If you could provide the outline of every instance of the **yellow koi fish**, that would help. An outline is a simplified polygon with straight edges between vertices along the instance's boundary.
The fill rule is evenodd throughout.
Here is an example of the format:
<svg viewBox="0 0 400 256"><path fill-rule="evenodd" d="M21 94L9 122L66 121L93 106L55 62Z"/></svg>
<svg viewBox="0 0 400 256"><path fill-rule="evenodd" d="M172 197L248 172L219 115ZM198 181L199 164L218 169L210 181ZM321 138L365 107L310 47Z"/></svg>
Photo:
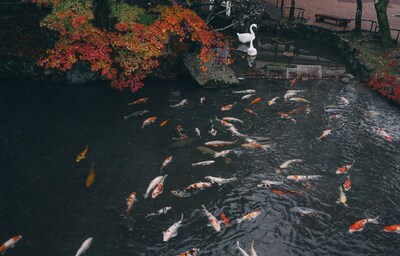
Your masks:
<svg viewBox="0 0 400 256"><path fill-rule="evenodd" d="M76 162L80 162L82 159L86 158L86 155L88 150L88 146L86 146L86 147L82 152L78 154L76 158Z"/></svg>
<svg viewBox="0 0 400 256"><path fill-rule="evenodd" d="M87 185L85 186L89 188L95 181L95 176L94 165L95 164L91 163L90 170L85 183Z"/></svg>

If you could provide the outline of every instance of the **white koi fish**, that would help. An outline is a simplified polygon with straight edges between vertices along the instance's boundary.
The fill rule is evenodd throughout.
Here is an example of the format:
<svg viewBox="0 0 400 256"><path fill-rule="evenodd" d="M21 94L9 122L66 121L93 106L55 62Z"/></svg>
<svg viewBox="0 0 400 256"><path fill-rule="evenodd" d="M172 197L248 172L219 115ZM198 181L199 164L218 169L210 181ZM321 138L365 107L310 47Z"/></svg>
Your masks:
<svg viewBox="0 0 400 256"><path fill-rule="evenodd" d="M165 207L159 210L154 213L147 214L145 217L146 218L153 216L157 216L159 215L166 214L170 209L171 211L172 207L168 206L166 207Z"/></svg>
<svg viewBox="0 0 400 256"><path fill-rule="evenodd" d="M286 179L291 180L300 181L311 180L318 179L323 176L319 175L291 175L286 177L288 178Z"/></svg>
<svg viewBox="0 0 400 256"><path fill-rule="evenodd" d="M163 176L158 176L152 180L149 185L147 189L145 194L142 196L145 198L147 198L151 190L152 190L160 183L163 178Z"/></svg>
<svg viewBox="0 0 400 256"><path fill-rule="evenodd" d="M257 254L254 248L254 240L252 241L251 250L251 256L257 256Z"/></svg>
<svg viewBox="0 0 400 256"><path fill-rule="evenodd" d="M240 223L245 220L248 220L256 218L257 216L261 214L261 212L260 211L257 211L249 213L248 214L239 219L237 219L237 222Z"/></svg>
<svg viewBox="0 0 400 256"><path fill-rule="evenodd" d="M0 246L0 254L5 254L5 252L9 249L15 248L14 247L18 241L22 239L22 237L21 235L17 235L8 240Z"/></svg>
<svg viewBox="0 0 400 256"><path fill-rule="evenodd" d="M177 236L179 227L180 227L183 220L183 212L181 217L180 221L179 221L175 223L171 226L164 232L163 233L163 241L166 242L170 239L176 236Z"/></svg>
<svg viewBox="0 0 400 256"><path fill-rule="evenodd" d="M195 132L198 137L201 137L201 134L199 128L195 128Z"/></svg>
<svg viewBox="0 0 400 256"><path fill-rule="evenodd" d="M199 166L203 166L210 165L216 162L213 160L209 160L211 161L205 161L194 163L192 163L192 167Z"/></svg>
<svg viewBox="0 0 400 256"><path fill-rule="evenodd" d="M209 211L208 212L206 208L203 204L202 207L207 217L209 222L214 229L215 231L220 232L221 230L220 222L216 219L216 217L212 215Z"/></svg>
<svg viewBox="0 0 400 256"><path fill-rule="evenodd" d="M225 157L230 153L235 151L233 150L222 150L224 151L216 152L215 151L214 158L222 157Z"/></svg>
<svg viewBox="0 0 400 256"><path fill-rule="evenodd" d="M349 103L349 100L344 97L340 97L341 101L346 105L350 104Z"/></svg>
<svg viewBox="0 0 400 256"><path fill-rule="evenodd" d="M323 131L322 135L316 139L320 140L325 137L329 135L331 133L332 129L328 129L324 131Z"/></svg>
<svg viewBox="0 0 400 256"><path fill-rule="evenodd" d="M241 122L239 123L243 124L243 121L237 118L231 117L223 117L222 120L233 122Z"/></svg>
<svg viewBox="0 0 400 256"><path fill-rule="evenodd" d="M206 142L205 145L208 146L218 147L223 146L233 145L237 143L238 140L234 140L236 141L214 141Z"/></svg>
<svg viewBox="0 0 400 256"><path fill-rule="evenodd" d="M93 238L91 237L87 239L86 239L81 246L77 252L75 256L79 256L85 253L85 252L90 246L93 240Z"/></svg>
<svg viewBox="0 0 400 256"><path fill-rule="evenodd" d="M185 99L181 101L175 105L170 105L170 107L179 107L184 105L188 103L188 101L189 100Z"/></svg>
<svg viewBox="0 0 400 256"><path fill-rule="evenodd" d="M232 132L233 135L240 137L248 137L248 136L243 134L239 132L238 131L233 125L227 129Z"/></svg>
<svg viewBox="0 0 400 256"><path fill-rule="evenodd" d="M247 99L255 95L256 94L247 94L245 95L241 98L242 100Z"/></svg>
<svg viewBox="0 0 400 256"><path fill-rule="evenodd" d="M336 202L336 203L341 204L342 204L347 207L348 207L347 202L347 198L343 190L342 186L339 187L340 193L339 199Z"/></svg>
<svg viewBox="0 0 400 256"><path fill-rule="evenodd" d="M173 157L172 156L168 156L164 161L160 169L161 172L165 166L166 167L169 163L171 163Z"/></svg>
<svg viewBox="0 0 400 256"><path fill-rule="evenodd" d="M242 255L243 256L250 256L248 253L241 248L238 241L237 242L237 248L240 252Z"/></svg>
<svg viewBox="0 0 400 256"><path fill-rule="evenodd" d="M164 186L164 182L166 178L169 175L165 175L162 179L156 186L152 193L152 198L154 199L162 193L163 193Z"/></svg>
<svg viewBox="0 0 400 256"><path fill-rule="evenodd" d="M253 89L247 89L249 90L236 91L232 91L232 93L237 94L253 94L257 91Z"/></svg>
<svg viewBox="0 0 400 256"><path fill-rule="evenodd" d="M274 185L278 185L276 186L283 185L283 182L281 181L276 181L264 180L260 181L262 182L262 184L258 184L257 187L260 188L271 188L273 184Z"/></svg>
<svg viewBox="0 0 400 256"><path fill-rule="evenodd" d="M268 101L268 105L270 106L275 104L277 99L279 99L279 97L276 97Z"/></svg>
<svg viewBox="0 0 400 256"><path fill-rule="evenodd" d="M279 168L284 169L288 168L290 164L299 163L303 162L303 160L301 159L291 159L293 160L289 160L280 165Z"/></svg>
<svg viewBox="0 0 400 256"><path fill-rule="evenodd" d="M217 183L219 185L230 183L230 182L235 181L238 179L235 177L230 178L226 179L220 177L206 176L205 179L210 180L210 182L214 184L215 183Z"/></svg>
<svg viewBox="0 0 400 256"><path fill-rule="evenodd" d="M199 98L200 100L201 105L203 105L203 103L206 99L204 96Z"/></svg>
<svg viewBox="0 0 400 256"><path fill-rule="evenodd" d="M297 213L304 216L304 215L313 216L311 215L325 214L324 212L310 208L304 207L294 207L290 209L291 212L296 213Z"/></svg>
<svg viewBox="0 0 400 256"><path fill-rule="evenodd" d="M288 100L292 101L299 102L311 103L311 102L303 98L291 98Z"/></svg>

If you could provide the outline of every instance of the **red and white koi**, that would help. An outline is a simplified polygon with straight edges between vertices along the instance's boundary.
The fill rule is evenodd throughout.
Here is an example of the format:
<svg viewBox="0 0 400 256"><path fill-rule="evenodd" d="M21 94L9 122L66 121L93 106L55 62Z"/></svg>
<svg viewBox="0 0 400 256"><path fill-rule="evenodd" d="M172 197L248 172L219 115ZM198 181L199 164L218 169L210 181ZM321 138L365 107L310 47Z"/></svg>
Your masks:
<svg viewBox="0 0 400 256"><path fill-rule="evenodd" d="M235 151L233 150L222 150L224 151L216 152L215 151L214 158L222 157L225 157L230 153Z"/></svg>
<svg viewBox="0 0 400 256"><path fill-rule="evenodd" d="M142 196L145 198L147 198L151 190L152 191L157 185L158 184L159 184L163 178L163 176L158 176L152 180L149 185L147 189L145 194Z"/></svg>
<svg viewBox="0 0 400 256"><path fill-rule="evenodd" d="M355 160L353 160L352 163L345 165L337 169L338 170L334 173L339 174L346 174L350 169L351 168L352 168L355 163Z"/></svg>
<svg viewBox="0 0 400 256"><path fill-rule="evenodd" d="M219 177L207 176L204 178L210 181L210 182L214 184L214 183L218 183L216 184L221 185L229 183L237 180L237 178L235 177L230 178L226 179Z"/></svg>
<svg viewBox="0 0 400 256"><path fill-rule="evenodd" d="M190 190L202 190L206 188L212 187L212 183L208 182L196 182L198 183L194 183L188 186L184 189L185 191Z"/></svg>
<svg viewBox="0 0 400 256"><path fill-rule="evenodd" d="M268 105L270 106L275 104L277 99L279 99L279 97L276 97L268 101Z"/></svg>
<svg viewBox="0 0 400 256"><path fill-rule="evenodd" d="M168 206L165 207L159 210L154 213L147 214L145 217L146 218L153 216L158 216L163 214L167 214L170 209L171 211L172 207Z"/></svg>
<svg viewBox="0 0 400 256"><path fill-rule="evenodd" d="M203 104L206 99L204 96L199 98L200 100L201 105L203 105Z"/></svg>
<svg viewBox="0 0 400 256"><path fill-rule="evenodd" d="M300 163L304 161L301 159L294 159L286 161L279 166L279 168L284 169L288 168L289 166L289 165L297 163Z"/></svg>
<svg viewBox="0 0 400 256"><path fill-rule="evenodd" d="M183 215L182 213L181 219L177 222L175 223L171 226L164 232L163 233L163 241L166 242L170 239L176 236L177 236L179 227L181 226L183 219Z"/></svg>
<svg viewBox="0 0 400 256"><path fill-rule="evenodd" d="M93 240L93 239L91 236L90 238L86 239L78 250L75 256L79 256L85 253L87 249L89 249L90 246Z"/></svg>
<svg viewBox="0 0 400 256"><path fill-rule="evenodd" d="M235 101L235 103L224 106L221 108L221 111L227 111L231 110L236 103Z"/></svg>
<svg viewBox="0 0 400 256"><path fill-rule="evenodd" d="M327 136L331 133L332 129L328 128L330 129L328 129L324 131L323 132L321 136L316 139L320 140L321 140L321 139L326 137Z"/></svg>
<svg viewBox="0 0 400 256"><path fill-rule="evenodd" d="M242 100L250 98L256 94L247 94L245 95L241 98Z"/></svg>
<svg viewBox="0 0 400 256"><path fill-rule="evenodd" d="M199 166L205 166L210 165L215 163L215 161L213 160L209 160L211 161L201 161L203 162L192 163L192 167Z"/></svg>
<svg viewBox="0 0 400 256"><path fill-rule="evenodd" d="M244 108L245 111L252 115L257 115L257 113L250 109L246 108Z"/></svg>
<svg viewBox="0 0 400 256"><path fill-rule="evenodd" d="M199 248L194 248L190 249L190 250L183 253L181 253L178 255L176 256L198 256L198 254L200 250Z"/></svg>
<svg viewBox="0 0 400 256"><path fill-rule="evenodd" d="M188 100L186 99L184 99L175 105L170 105L170 107L178 107L183 106L188 103Z"/></svg>
<svg viewBox="0 0 400 256"><path fill-rule="evenodd" d="M224 120L220 120L221 125L224 125L222 126L229 128L234 126L230 123Z"/></svg>
<svg viewBox="0 0 400 256"><path fill-rule="evenodd" d="M136 196L136 192L132 192L128 198L126 199L127 203L126 202L127 206L126 212L128 213L132 210L134 203L138 201Z"/></svg>
<svg viewBox="0 0 400 256"><path fill-rule="evenodd" d="M170 162L171 164L171 162L173 158L172 156L168 156L164 161L161 166L160 171L162 171L164 167L166 167Z"/></svg>
<svg viewBox="0 0 400 256"><path fill-rule="evenodd" d="M154 117L150 117L145 120L142 125L141 129L143 130L144 127L151 124L152 123L154 123L157 118L158 117L152 116Z"/></svg>
<svg viewBox="0 0 400 256"><path fill-rule="evenodd" d="M344 184L343 183L343 187L345 191L349 191L351 188L351 184L350 175L348 175L346 180Z"/></svg>
<svg viewBox="0 0 400 256"><path fill-rule="evenodd" d="M224 117L221 119L225 121L236 122L241 122L239 123L243 124L243 121L237 118L231 117Z"/></svg>
<svg viewBox="0 0 400 256"><path fill-rule="evenodd" d="M400 224L394 224L396 225L392 225L384 227L383 231L388 232L400 234Z"/></svg>
<svg viewBox="0 0 400 256"><path fill-rule="evenodd" d="M378 220L379 218L379 216L375 217L377 218L367 219L363 219L358 221L354 223L350 226L349 231L351 233L355 232L359 232L362 231L367 223L379 224Z"/></svg>
<svg viewBox="0 0 400 256"><path fill-rule="evenodd" d="M392 142L393 140L393 138L386 132L384 128L376 128L375 133L376 131L376 134L382 137L388 141Z"/></svg>
<svg viewBox="0 0 400 256"><path fill-rule="evenodd" d="M145 103L149 98L142 98L137 100L136 100L128 104L129 106L141 103Z"/></svg>
<svg viewBox="0 0 400 256"><path fill-rule="evenodd" d="M279 116L283 119L287 119L292 121L292 122L296 123L296 120L289 115L283 112L278 112Z"/></svg>
<svg viewBox="0 0 400 256"><path fill-rule="evenodd" d="M238 140L234 140L236 141L214 141L206 142L205 145L207 146L218 147L232 145L236 144Z"/></svg>
<svg viewBox="0 0 400 256"><path fill-rule="evenodd" d="M166 178L169 175L165 175L162 179L156 186L152 193L152 198L154 199L158 196L163 193L164 186L164 182Z"/></svg>
<svg viewBox="0 0 400 256"><path fill-rule="evenodd" d="M245 220L248 220L256 218L257 216L261 214L261 212L259 211L255 211L250 213L249 213L242 217L243 218L237 219L238 224L239 223L240 223Z"/></svg>
<svg viewBox="0 0 400 256"><path fill-rule="evenodd" d="M289 175L291 176L287 176L288 181L289 180L302 181L309 180L313 180L318 179L322 177L321 175Z"/></svg>
<svg viewBox="0 0 400 256"><path fill-rule="evenodd" d="M220 222L216 219L216 217L212 215L209 211L208 212L206 208L203 204L202 207L207 217L210 224L214 229L215 231L220 232L221 230Z"/></svg>
<svg viewBox="0 0 400 256"><path fill-rule="evenodd" d="M16 235L18 236L15 236L8 240L0 246L0 253L3 254L9 249L11 249L15 246L18 241L22 239L22 236L20 235Z"/></svg>

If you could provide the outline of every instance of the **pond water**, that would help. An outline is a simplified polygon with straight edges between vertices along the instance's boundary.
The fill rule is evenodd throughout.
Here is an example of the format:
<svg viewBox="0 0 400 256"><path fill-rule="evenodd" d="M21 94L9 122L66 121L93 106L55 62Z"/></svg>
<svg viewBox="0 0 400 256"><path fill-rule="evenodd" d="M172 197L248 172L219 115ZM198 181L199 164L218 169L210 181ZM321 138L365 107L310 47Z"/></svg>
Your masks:
<svg viewBox="0 0 400 256"><path fill-rule="evenodd" d="M336 81L309 81L299 82L291 88L289 81L277 81L246 79L235 88L219 90L204 90L182 81L149 84L137 93L118 92L104 84L99 84L73 87L53 84L35 84L28 81L3 84L0 95L0 220L0 241L7 241L12 235L21 234L24 238L5 255L74 255L86 238L93 237L93 243L84 255L176 255L191 248L201 248L201 255L239 255L236 245L236 240L249 253L252 240L258 255L397 255L400 242L400 235L383 232L383 226L400 223L400 109L356 81L344 86ZM191 163L215 159L202 153L196 148L211 140L231 140L238 139L237 144L216 150L235 149L237 153L228 156L232 161L228 163L219 157L213 165L192 167ZM211 128L210 119L225 116L240 118L244 124L234 123L238 131L269 147L268 152L259 149L243 148L244 138L233 137L229 131L214 122L218 134L214 137L208 132ZM238 180L222 186L215 185L184 198L174 196L169 191L180 190L195 182L205 181L204 176L231 177L236 176ZM160 175L160 167L165 158L171 154L174 159L162 172L167 175L163 194L155 199L143 199L142 195L153 178ZM288 89L305 90L297 95L310 101L311 113L292 116L297 122L281 118L277 112L288 112L305 104L282 99ZM346 192L348 207L335 203L339 197L339 187L346 179L347 175L336 175L335 170L355 160L355 165L350 170L352 188ZM201 208L202 203L219 219L222 212L232 221L232 228L227 228L223 225L219 234L207 225L208 221ZM264 179L284 182L275 189L294 190L297 194L277 195L270 190L256 187ZM350 234L347 228L356 221L380 216L380 225L368 224L362 232ZM162 239L162 232L180 219L182 212L184 219L177 236L165 243ZM289 210L297 206L314 208L327 214L311 216L301 216ZM178 124L193 141L180 147L171 147L179 136L175 129ZM307 183L286 180L286 176L295 174L323 176ZM84 186L91 162L95 163L96 181L89 189ZM126 218L126 198L134 191L138 194L138 201ZM241 100L242 94L233 94L232 90L256 89L256 95L252 99ZM395 139L392 143L374 133L377 127L384 128ZM254 211L262 212L258 217L238 224L234 220ZM146 218L147 214L156 211L169 205L173 209L164 215ZM302 159L303 163L293 164L287 169L277 170L282 163L291 159ZM150 110L148 114L124 120L123 116L143 109ZM143 121L149 116L157 116L157 121L141 130ZM74 160L88 144L88 156L77 164ZM129 102L142 97L150 97L146 103L128 106ZM177 109L169 106L187 98L190 103ZM331 119L326 109L338 109L339 118ZM237 102L231 111L221 112L220 107ZM329 127L333 133L321 140L316 139ZM267 106L266 101L278 96L275 106ZM256 97L262 97L262 101L250 106L249 102ZM253 116L243 110L248 107L259 115ZM197 137L194 131L197 126L201 132L201 138ZM207 97L203 105L198 101L201 96ZM161 128L158 124L168 119L168 123ZM347 104L339 97L346 97Z"/></svg>

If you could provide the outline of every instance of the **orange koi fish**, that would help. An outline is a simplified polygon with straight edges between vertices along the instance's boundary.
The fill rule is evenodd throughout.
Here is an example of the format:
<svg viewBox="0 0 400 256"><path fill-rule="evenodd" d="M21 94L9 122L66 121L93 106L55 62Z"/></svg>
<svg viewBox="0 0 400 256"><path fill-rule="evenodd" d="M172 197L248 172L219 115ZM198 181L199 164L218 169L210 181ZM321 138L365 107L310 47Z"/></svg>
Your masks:
<svg viewBox="0 0 400 256"><path fill-rule="evenodd" d="M95 181L95 176L94 165L95 164L91 163L90 170L88 176L87 176L85 184L86 184L86 187L90 187Z"/></svg>
<svg viewBox="0 0 400 256"><path fill-rule="evenodd" d="M188 190L198 190L196 189L202 190L204 189L212 186L212 183L208 182L196 182L198 183L194 183L188 186L184 189L185 191Z"/></svg>
<svg viewBox="0 0 400 256"><path fill-rule="evenodd" d="M297 79L294 79L290 80L291 87L292 86L293 86L297 83Z"/></svg>
<svg viewBox="0 0 400 256"><path fill-rule="evenodd" d="M343 185L345 191L349 191L351 188L351 184L350 175L349 175L346 180L344 184Z"/></svg>
<svg viewBox="0 0 400 256"><path fill-rule="evenodd" d="M246 108L244 108L245 111L252 115L257 115L257 113L250 109Z"/></svg>
<svg viewBox="0 0 400 256"><path fill-rule="evenodd" d="M22 236L20 235L16 236L15 236L10 239L0 246L0 254L4 254L8 248L9 249L10 249L14 247L18 241L22 239Z"/></svg>
<svg viewBox="0 0 400 256"><path fill-rule="evenodd" d="M198 248L194 248L190 250L183 253L180 253L179 256L197 256L199 251L201 250Z"/></svg>
<svg viewBox="0 0 400 256"><path fill-rule="evenodd" d="M86 146L86 147L82 152L78 154L76 158L76 162L80 162L82 159L86 158L86 155L88 150L88 146Z"/></svg>
<svg viewBox="0 0 400 256"><path fill-rule="evenodd" d="M379 216L375 217L377 218L369 219L363 219L358 221L354 223L350 226L349 231L351 233L355 232L359 232L362 231L367 223L379 224L378 220Z"/></svg>
<svg viewBox="0 0 400 256"><path fill-rule="evenodd" d="M262 99L263 98L259 98L259 97L255 99L248 104L251 105L252 105L256 103L261 101Z"/></svg>
<svg viewBox="0 0 400 256"><path fill-rule="evenodd" d="M168 156L163 163L160 169L161 172L165 166L166 167L172 160L172 156Z"/></svg>
<svg viewBox="0 0 400 256"><path fill-rule="evenodd" d="M348 172L350 168L353 168L351 167L355 164L355 160L353 160L353 162L344 166L341 167L337 169L336 174L344 174Z"/></svg>
<svg viewBox="0 0 400 256"><path fill-rule="evenodd" d="M136 192L132 192L128 198L126 199L127 203L127 207L126 212L129 214L133 207L133 205L136 201L137 202Z"/></svg>
<svg viewBox="0 0 400 256"><path fill-rule="evenodd" d="M222 107L221 110L222 111L226 111L231 110L236 103L232 103L234 104L230 104Z"/></svg>
<svg viewBox="0 0 400 256"><path fill-rule="evenodd" d="M149 98L142 98L137 100L136 100L128 104L129 106L141 103L145 103Z"/></svg>
<svg viewBox="0 0 400 256"><path fill-rule="evenodd" d="M325 137L329 135L331 133L332 129L328 128L330 129L328 129L324 131L323 132L321 136L317 138L320 140Z"/></svg>
<svg viewBox="0 0 400 256"><path fill-rule="evenodd" d="M157 118L158 117L152 116L154 117L147 118L143 123L141 129L143 130L144 127L152 123L154 123Z"/></svg>
<svg viewBox="0 0 400 256"><path fill-rule="evenodd" d="M261 214L261 212L259 211L254 211L256 212L252 212L247 214L241 218L236 220L238 221L236 222L240 223L245 220L248 220L256 218L257 216Z"/></svg>
<svg viewBox="0 0 400 256"><path fill-rule="evenodd" d="M162 127L166 125L168 123L169 119L168 119L164 121L158 126Z"/></svg>
<svg viewBox="0 0 400 256"><path fill-rule="evenodd" d="M400 234L400 224L394 224L396 225L392 225L384 227L384 231L387 232L395 233Z"/></svg>
<svg viewBox="0 0 400 256"><path fill-rule="evenodd" d="M230 221L223 212L222 214L221 212L220 216L222 220L225 224L225 225L227 228L231 227L231 225Z"/></svg>

